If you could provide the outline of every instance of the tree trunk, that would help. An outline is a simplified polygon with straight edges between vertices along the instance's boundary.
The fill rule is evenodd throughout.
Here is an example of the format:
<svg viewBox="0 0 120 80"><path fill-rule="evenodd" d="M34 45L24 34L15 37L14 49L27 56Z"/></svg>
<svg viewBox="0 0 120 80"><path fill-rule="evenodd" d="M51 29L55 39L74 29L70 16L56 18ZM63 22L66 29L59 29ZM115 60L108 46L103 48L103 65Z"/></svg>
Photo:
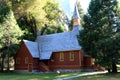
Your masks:
<svg viewBox="0 0 120 80"><path fill-rule="evenodd" d="M112 71L113 73L117 73L117 67L115 61L113 61L112 64Z"/></svg>
<svg viewBox="0 0 120 80"><path fill-rule="evenodd" d="M7 55L8 53L7 58L8 58L7 67L7 71L9 71L9 67L10 69L9 64L10 60L9 62L10 53L10 49L9 51L10 47L11 41L10 35L8 35L8 42L7 47L8 45L8 50Z"/></svg>
<svg viewBox="0 0 120 80"><path fill-rule="evenodd" d="M4 70L4 65L5 53L2 53L2 57L1 66L1 72L5 71Z"/></svg>
<svg viewBox="0 0 120 80"><path fill-rule="evenodd" d="M8 59L7 66L8 64L7 68L7 71L9 71L9 52L8 54Z"/></svg>
<svg viewBox="0 0 120 80"><path fill-rule="evenodd" d="M45 27L43 28L42 29L40 35L43 35L45 31L48 27L45 23Z"/></svg>
<svg viewBox="0 0 120 80"><path fill-rule="evenodd" d="M9 64L10 60L9 62L10 50L9 52L10 44L10 39L9 37L8 46L7 57L7 61L8 59L7 64L7 70L9 73Z"/></svg>
<svg viewBox="0 0 120 80"><path fill-rule="evenodd" d="M111 73L111 71L108 67L107 71L108 69L108 73Z"/></svg>

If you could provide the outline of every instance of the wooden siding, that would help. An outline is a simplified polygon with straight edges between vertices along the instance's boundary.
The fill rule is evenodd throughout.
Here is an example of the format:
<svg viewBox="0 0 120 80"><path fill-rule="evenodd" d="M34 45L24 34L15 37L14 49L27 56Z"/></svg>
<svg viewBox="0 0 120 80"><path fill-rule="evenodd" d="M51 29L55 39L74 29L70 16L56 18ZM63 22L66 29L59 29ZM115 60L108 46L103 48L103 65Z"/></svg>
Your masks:
<svg viewBox="0 0 120 80"><path fill-rule="evenodd" d="M82 67L87 68L91 68L92 67L94 62L92 57L88 56L84 56L84 66Z"/></svg>
<svg viewBox="0 0 120 80"><path fill-rule="evenodd" d="M39 59L33 59L32 56L27 48L24 43L23 41L22 43L14 58L15 58L15 70L28 70L29 72L28 68L29 70L29 64L33 64L31 65L33 70L39 69L38 68L38 66L39 62L38 64ZM19 64L17 61L16 63L17 59L19 59ZM26 60L27 60L27 61L26 62Z"/></svg>
<svg viewBox="0 0 120 80"><path fill-rule="evenodd" d="M78 50L76 51L64 51L62 52L64 55L64 61L60 61L60 54L61 52L54 52L52 56L53 57L52 60L50 60L48 65L51 70L62 69L80 69L82 65L81 62L82 64L81 60L82 62L82 58L83 56L82 51ZM70 53L73 52L74 54L74 60L71 61L70 58ZM53 60L53 58L54 58L54 59Z"/></svg>
<svg viewBox="0 0 120 80"><path fill-rule="evenodd" d="M38 70L39 72L39 59L38 58L34 58L33 61L33 70Z"/></svg>
<svg viewBox="0 0 120 80"><path fill-rule="evenodd" d="M77 50L69 51L53 52L53 53L50 60L41 60L40 62L39 58L33 58L29 51L25 45L23 41L18 51L15 56L15 70L26 70L30 72L33 70L41 71L45 72L47 71L51 71L60 69L62 70L69 69L73 70L72 69L90 68L94 68L92 67L94 62L92 58L89 56L83 56L83 50ZM64 60L62 62L61 59L61 53L63 53L62 56Z"/></svg>

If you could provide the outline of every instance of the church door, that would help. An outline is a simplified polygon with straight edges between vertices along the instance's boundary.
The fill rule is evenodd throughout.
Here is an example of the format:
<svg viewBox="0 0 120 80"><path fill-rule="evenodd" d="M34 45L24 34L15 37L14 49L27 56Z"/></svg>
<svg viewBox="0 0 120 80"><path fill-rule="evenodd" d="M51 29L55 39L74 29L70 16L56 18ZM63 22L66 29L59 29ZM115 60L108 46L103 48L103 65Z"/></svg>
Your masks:
<svg viewBox="0 0 120 80"><path fill-rule="evenodd" d="M28 71L31 72L32 72L33 66L32 62L31 64L30 62L28 65Z"/></svg>

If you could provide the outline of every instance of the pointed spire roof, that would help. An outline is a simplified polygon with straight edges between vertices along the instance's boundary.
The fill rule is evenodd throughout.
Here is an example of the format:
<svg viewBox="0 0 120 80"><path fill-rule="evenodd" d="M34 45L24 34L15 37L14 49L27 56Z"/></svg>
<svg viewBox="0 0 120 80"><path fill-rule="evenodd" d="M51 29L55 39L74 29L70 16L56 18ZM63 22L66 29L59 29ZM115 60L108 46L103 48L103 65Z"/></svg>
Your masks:
<svg viewBox="0 0 120 80"><path fill-rule="evenodd" d="M80 33L79 32L80 28L81 30L80 25L81 25L80 22L80 18L78 10L77 5L75 5L73 16L73 30L71 31L76 32Z"/></svg>
<svg viewBox="0 0 120 80"><path fill-rule="evenodd" d="M76 4L74 10L73 15L73 19L76 18L80 18L77 6Z"/></svg>

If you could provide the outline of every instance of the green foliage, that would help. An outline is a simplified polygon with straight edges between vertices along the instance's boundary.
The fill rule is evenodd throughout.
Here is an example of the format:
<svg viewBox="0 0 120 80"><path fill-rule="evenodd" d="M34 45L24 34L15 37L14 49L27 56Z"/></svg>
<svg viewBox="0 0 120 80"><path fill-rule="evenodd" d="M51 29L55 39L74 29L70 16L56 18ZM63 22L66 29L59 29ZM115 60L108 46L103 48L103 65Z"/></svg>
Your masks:
<svg viewBox="0 0 120 80"><path fill-rule="evenodd" d="M57 21L61 15L61 11L62 12L59 8L60 7L58 3L53 1L54 0L51 0L47 1L46 5L42 8L45 10L46 14L46 18L48 19L48 23L53 25L54 23L55 25L55 21Z"/></svg>
<svg viewBox="0 0 120 80"><path fill-rule="evenodd" d="M70 31L73 29L73 19L71 19L71 20L68 27Z"/></svg>
<svg viewBox="0 0 120 80"><path fill-rule="evenodd" d="M21 38L22 32L18 26L14 17L13 13L10 9L10 8L6 6L8 5L4 5L0 10L0 15L3 15L4 13L4 17L0 17L1 21L2 20L4 21L0 22L0 32L1 30L0 35L0 40L1 38L0 43L0 48L7 46L11 46L10 49L9 53L10 52L11 53L15 53L16 51L15 50L17 49L11 47L17 46L15 45L18 44L20 40L19 41L20 36ZM5 51L7 51L6 49Z"/></svg>
<svg viewBox="0 0 120 80"><path fill-rule="evenodd" d="M16 2L13 0L12 1L12 8L18 20L21 16L25 16L28 17L28 15L31 15L35 18L37 27L39 29L45 25L43 24L48 24L46 25L53 24L51 25L56 24L56 20L61 16L61 12L59 8L60 7L58 3L56 1L50 0L33 0L35 1L27 0L21 0Z"/></svg>
<svg viewBox="0 0 120 80"><path fill-rule="evenodd" d="M36 21L34 17L31 15L27 15L29 16L23 16L18 19L18 24L24 33L25 34L21 37L24 39L34 41L36 37L37 31Z"/></svg>
<svg viewBox="0 0 120 80"><path fill-rule="evenodd" d="M64 31L64 27L61 23L60 25L59 23L58 28L56 32L57 33L65 32Z"/></svg>
<svg viewBox="0 0 120 80"><path fill-rule="evenodd" d="M4 17L6 17L6 15L10 14L8 13L10 10L7 6L3 6L0 11L0 23L4 22Z"/></svg>
<svg viewBox="0 0 120 80"><path fill-rule="evenodd" d="M83 25L84 23L83 18L85 14L85 12L83 10L81 4L80 6L80 1L78 1L77 4L78 10L80 17L80 24Z"/></svg>
<svg viewBox="0 0 120 80"><path fill-rule="evenodd" d="M59 4L56 1L52 0L32 0L34 1L30 0L10 0L11 5L11 9L14 11L15 15L15 16L20 27L24 32L24 34L23 38L26 39L31 40L35 40L36 36L38 30L39 31L43 32L42 30L43 30L45 24L47 24L49 30L44 30L49 32L46 33L46 32L43 33L47 34L48 33L52 33L57 32L53 29L51 29L53 28L57 28L56 27L52 27L52 28L51 27L52 26L57 26L58 21L62 16L62 10L61 12ZM52 31L52 32L49 31L53 30Z"/></svg>
<svg viewBox="0 0 120 80"><path fill-rule="evenodd" d="M45 30L44 34L49 34L60 33L65 31L64 27L61 23L56 26L47 27Z"/></svg>
<svg viewBox="0 0 120 80"><path fill-rule="evenodd" d="M82 46L85 52L86 53L90 55L94 58L96 58L96 64L99 64L106 67L107 68L111 68L113 62L118 63L120 58L120 46L119 42L120 38L120 16L119 18L120 13L119 12L117 0L91 0L88 11L88 15L87 13L84 17L84 23L83 27L85 28L81 31L80 30L79 38L79 42Z"/></svg>

